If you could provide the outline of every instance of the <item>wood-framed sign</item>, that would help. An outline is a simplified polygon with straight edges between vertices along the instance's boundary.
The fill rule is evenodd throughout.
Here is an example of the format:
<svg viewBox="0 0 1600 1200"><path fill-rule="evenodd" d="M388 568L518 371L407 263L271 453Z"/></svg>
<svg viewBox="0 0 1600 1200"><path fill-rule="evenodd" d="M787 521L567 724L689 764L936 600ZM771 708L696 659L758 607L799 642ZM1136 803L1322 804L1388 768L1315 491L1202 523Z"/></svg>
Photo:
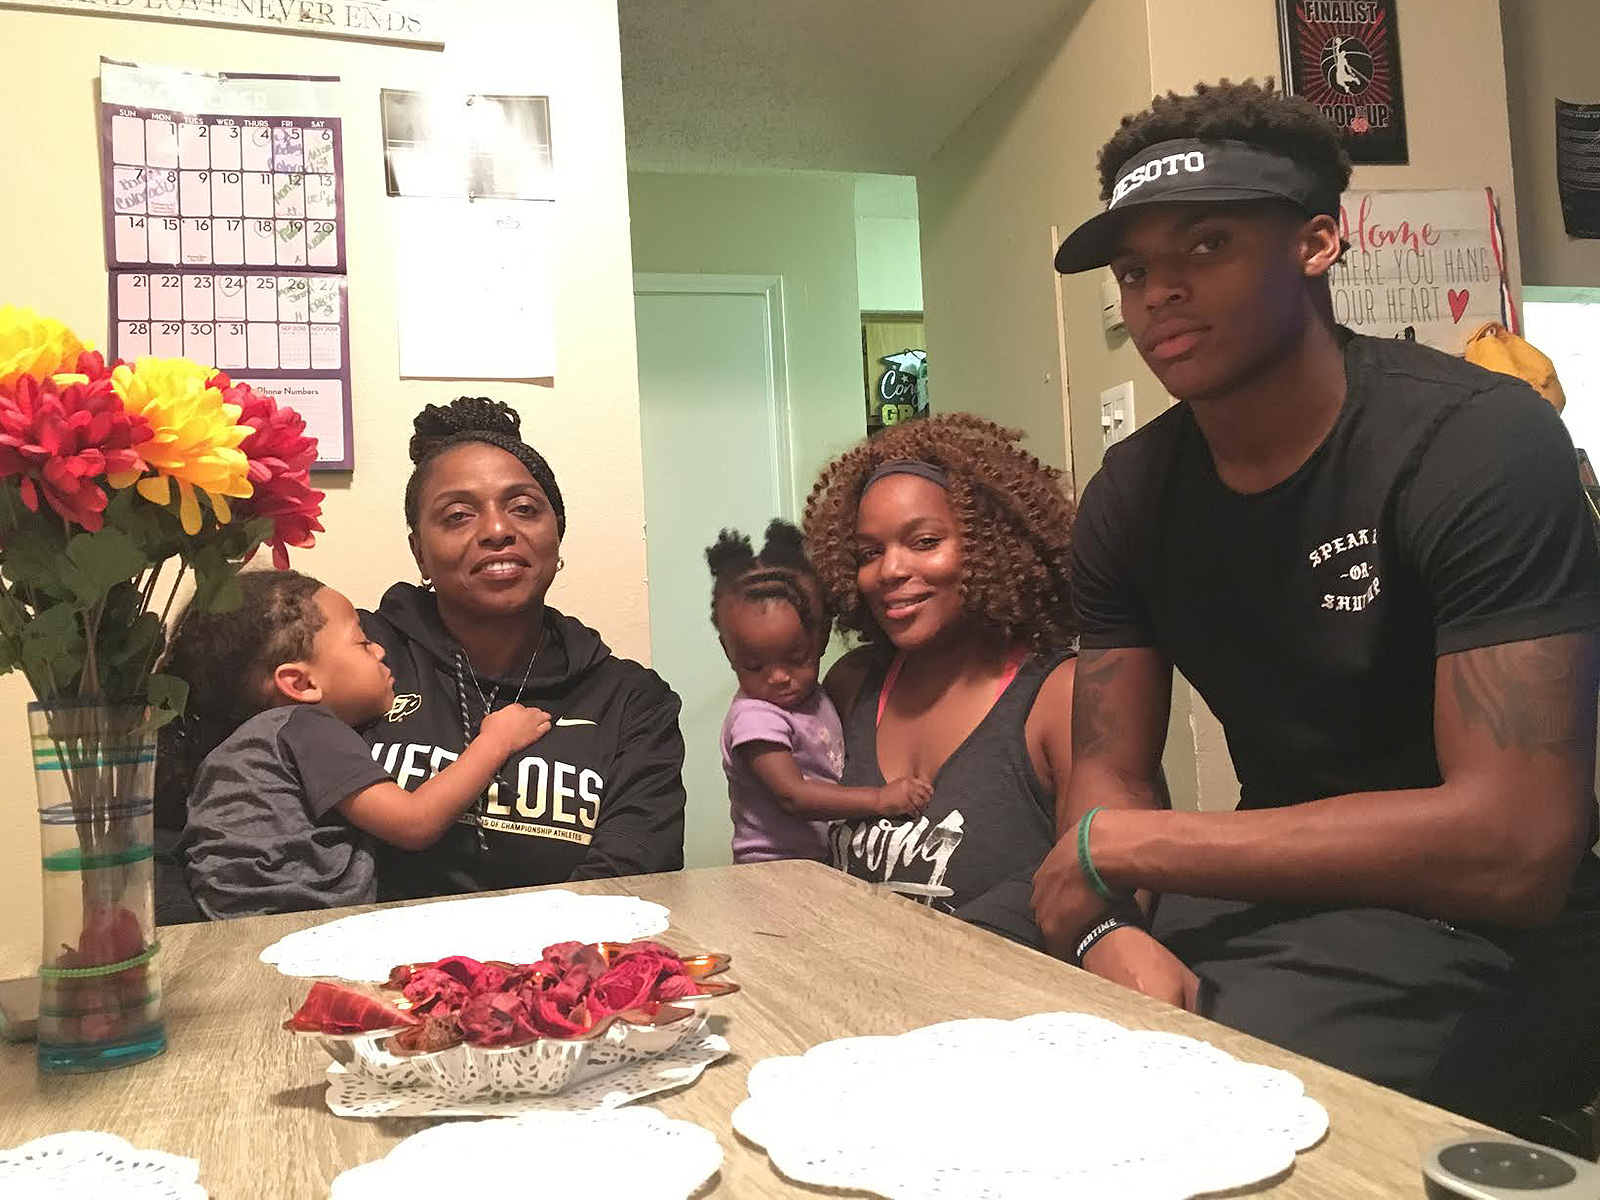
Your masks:
<svg viewBox="0 0 1600 1200"><path fill-rule="evenodd" d="M1353 162L1372 164L1403 164L1409 162L1396 8L1399 0L1277 0L1285 91L1310 99L1344 133Z"/></svg>
<svg viewBox="0 0 1600 1200"><path fill-rule="evenodd" d="M443 8L439 0L0 0L0 8L14 8L248 28L261 32L291 33L435 47L444 45Z"/></svg>
<svg viewBox="0 0 1600 1200"><path fill-rule="evenodd" d="M1498 207L1491 188L1478 189L1349 191L1341 199L1341 233L1351 248L1328 275L1335 319L1358 333L1377 337L1404 337L1456 355L1462 354L1472 333L1487 322L1516 325L1507 290Z"/></svg>

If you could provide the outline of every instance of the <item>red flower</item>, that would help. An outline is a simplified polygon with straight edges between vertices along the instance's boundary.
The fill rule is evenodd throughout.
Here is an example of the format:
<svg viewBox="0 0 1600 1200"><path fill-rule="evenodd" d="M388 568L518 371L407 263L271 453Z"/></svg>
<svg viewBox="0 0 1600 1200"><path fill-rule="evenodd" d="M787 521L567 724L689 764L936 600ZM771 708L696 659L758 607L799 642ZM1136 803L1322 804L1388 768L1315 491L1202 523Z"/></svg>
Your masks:
<svg viewBox="0 0 1600 1200"><path fill-rule="evenodd" d="M110 376L113 367L121 363L120 359L108 364L100 351L81 351L76 364L76 373L85 376L91 383Z"/></svg>
<svg viewBox="0 0 1600 1200"><path fill-rule="evenodd" d="M8 394L0 393L0 477L20 476L20 496L31 511L38 511L40 493L56 512L91 533L102 528L107 496L98 481L108 475L138 475L146 466L134 448L152 437L146 419L126 412L113 389L101 355L84 353L78 363L96 375L86 381L49 380L41 382L22 375Z"/></svg>
<svg viewBox="0 0 1600 1200"><path fill-rule="evenodd" d="M314 545L314 533L324 530L319 520L324 493L309 487L309 469L316 459L316 440L306 435L304 419L292 408L280 408L273 398L256 392L247 384L233 382L221 371L212 380L222 390L226 403L237 405L242 411L237 423L254 430L238 446L249 461L249 477L254 494L236 506L246 517L266 517L273 521L273 533L267 540L273 546L273 565L281 570L289 566L288 547L308 548Z"/></svg>

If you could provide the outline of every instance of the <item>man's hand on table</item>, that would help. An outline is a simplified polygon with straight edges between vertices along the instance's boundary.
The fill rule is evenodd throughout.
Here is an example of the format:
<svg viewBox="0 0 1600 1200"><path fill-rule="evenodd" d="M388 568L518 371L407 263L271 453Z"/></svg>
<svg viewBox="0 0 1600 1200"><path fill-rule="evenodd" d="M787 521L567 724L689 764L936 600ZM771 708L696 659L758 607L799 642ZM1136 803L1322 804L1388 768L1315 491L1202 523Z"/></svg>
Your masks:
<svg viewBox="0 0 1600 1200"><path fill-rule="evenodd" d="M1032 907L1049 954L1071 960L1079 939L1106 914L1107 902L1093 891L1080 865L1075 837L1064 837L1054 846L1034 875L1032 895Z"/></svg>
<svg viewBox="0 0 1600 1200"><path fill-rule="evenodd" d="M1080 864L1074 838L1064 838L1052 850L1034 876L1032 904L1048 953L1071 962L1080 938L1107 913L1107 902L1093 891ZM1137 927L1127 926L1100 937L1084 957L1083 967L1102 977L1159 1000L1194 1012L1199 983L1198 977L1153 937Z"/></svg>
<svg viewBox="0 0 1600 1200"><path fill-rule="evenodd" d="M1190 1011L1196 1011L1200 978L1150 934L1135 927L1123 927L1103 936L1090 948L1083 960L1084 968L1106 979L1156 999Z"/></svg>

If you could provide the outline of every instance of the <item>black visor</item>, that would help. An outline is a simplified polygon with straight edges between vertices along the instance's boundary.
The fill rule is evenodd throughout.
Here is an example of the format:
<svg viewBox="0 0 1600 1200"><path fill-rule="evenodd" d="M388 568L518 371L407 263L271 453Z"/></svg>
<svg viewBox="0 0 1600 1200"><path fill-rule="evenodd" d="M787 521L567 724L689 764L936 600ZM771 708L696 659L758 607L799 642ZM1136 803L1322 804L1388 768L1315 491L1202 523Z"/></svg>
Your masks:
<svg viewBox="0 0 1600 1200"><path fill-rule="evenodd" d="M1339 194L1325 195L1316 174L1296 161L1240 141L1183 139L1156 144L1135 155L1122 167L1107 209L1079 226L1064 240L1055 257L1055 268L1065 275L1107 266L1114 256L1126 213L1151 204L1188 203L1196 204L1270 200L1288 201L1311 215L1339 215Z"/></svg>

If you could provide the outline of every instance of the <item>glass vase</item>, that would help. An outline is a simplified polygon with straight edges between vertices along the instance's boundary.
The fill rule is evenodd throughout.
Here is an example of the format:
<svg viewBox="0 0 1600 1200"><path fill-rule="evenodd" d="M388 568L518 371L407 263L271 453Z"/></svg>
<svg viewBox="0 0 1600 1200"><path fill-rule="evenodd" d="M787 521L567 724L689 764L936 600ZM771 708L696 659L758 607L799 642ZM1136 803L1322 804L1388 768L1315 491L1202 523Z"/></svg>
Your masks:
<svg viewBox="0 0 1600 1200"><path fill-rule="evenodd" d="M40 969L41 997L37 1041L39 1070L50 1073L95 1071L136 1063L160 1053L165 1047L154 918L153 859L153 798L155 742L144 708L62 703L28 705L41 828L43 879L43 944Z"/></svg>

